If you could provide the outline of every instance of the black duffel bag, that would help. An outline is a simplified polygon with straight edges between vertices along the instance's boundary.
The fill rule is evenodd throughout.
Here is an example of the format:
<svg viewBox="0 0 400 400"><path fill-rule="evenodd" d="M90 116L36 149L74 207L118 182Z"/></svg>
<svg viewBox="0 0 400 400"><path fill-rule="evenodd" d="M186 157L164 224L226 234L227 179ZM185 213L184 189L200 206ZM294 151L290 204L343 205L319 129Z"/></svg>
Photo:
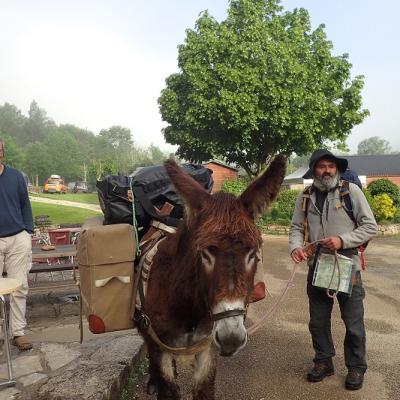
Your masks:
<svg viewBox="0 0 400 400"><path fill-rule="evenodd" d="M183 203L170 180L163 165L155 166L145 167L136 172L133 177L120 176L108 176L102 181L98 181L96 185L97 186L100 205L104 215L104 224L128 223L133 224L132 211L132 204L128 198L128 191L132 187L134 198L135 214L138 226L144 228L140 231L144 233L149 228L151 219L156 219L168 225L177 226L178 222L183 216ZM191 176L203 187L210 193L213 185L212 171L204 166L196 164L183 164L181 166L185 172ZM166 201L175 206L170 216L161 216L154 210L154 206L160 209Z"/></svg>

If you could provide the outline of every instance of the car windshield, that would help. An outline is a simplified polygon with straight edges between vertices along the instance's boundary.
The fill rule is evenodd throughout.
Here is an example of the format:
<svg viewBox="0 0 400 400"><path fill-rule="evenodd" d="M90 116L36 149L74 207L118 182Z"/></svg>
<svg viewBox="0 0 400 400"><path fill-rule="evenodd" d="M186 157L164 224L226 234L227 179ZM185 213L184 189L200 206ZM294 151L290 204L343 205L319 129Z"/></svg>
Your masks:
<svg viewBox="0 0 400 400"><path fill-rule="evenodd" d="M57 184L61 181L54 179L49 179L48 182L50 184Z"/></svg>

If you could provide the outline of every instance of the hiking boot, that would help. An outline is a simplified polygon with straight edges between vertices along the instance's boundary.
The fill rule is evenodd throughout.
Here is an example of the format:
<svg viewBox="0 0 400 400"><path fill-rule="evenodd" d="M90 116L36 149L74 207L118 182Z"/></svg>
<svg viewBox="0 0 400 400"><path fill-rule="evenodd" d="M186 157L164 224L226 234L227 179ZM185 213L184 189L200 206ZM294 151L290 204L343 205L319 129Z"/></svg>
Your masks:
<svg viewBox="0 0 400 400"><path fill-rule="evenodd" d="M326 376L330 376L334 374L334 369L333 364L331 359L326 360L322 361L317 361L314 363L314 367L308 372L307 376L307 380L310 382L319 382L323 380Z"/></svg>
<svg viewBox="0 0 400 400"><path fill-rule="evenodd" d="M33 344L25 337L27 336L15 336L12 341L12 344L17 347L19 351L25 351L29 350L33 348Z"/></svg>
<svg viewBox="0 0 400 400"><path fill-rule="evenodd" d="M364 374L364 372L354 368L351 369L350 368L346 377L345 384L346 389L351 390L357 390L361 388L363 384Z"/></svg>

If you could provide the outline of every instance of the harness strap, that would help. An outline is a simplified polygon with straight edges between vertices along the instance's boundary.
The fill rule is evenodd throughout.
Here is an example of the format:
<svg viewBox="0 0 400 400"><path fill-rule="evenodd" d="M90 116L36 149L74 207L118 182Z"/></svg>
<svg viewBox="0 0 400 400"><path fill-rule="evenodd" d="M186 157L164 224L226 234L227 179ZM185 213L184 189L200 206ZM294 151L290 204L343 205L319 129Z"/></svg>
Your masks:
<svg viewBox="0 0 400 400"><path fill-rule="evenodd" d="M227 310L219 313L214 314L210 314L210 316L211 320L215 321L220 320L226 318L237 316L246 315L247 313L247 309L235 309L231 310Z"/></svg>

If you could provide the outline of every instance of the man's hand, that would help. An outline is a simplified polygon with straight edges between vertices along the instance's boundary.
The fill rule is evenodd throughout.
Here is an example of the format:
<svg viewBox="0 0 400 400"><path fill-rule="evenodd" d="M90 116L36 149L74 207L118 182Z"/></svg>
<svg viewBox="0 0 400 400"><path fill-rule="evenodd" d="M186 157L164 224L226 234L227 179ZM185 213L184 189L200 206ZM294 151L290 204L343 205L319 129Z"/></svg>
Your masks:
<svg viewBox="0 0 400 400"><path fill-rule="evenodd" d="M307 261L308 257L305 251L301 248L297 248L292 251L291 256L292 259L295 263L299 263L303 261Z"/></svg>
<svg viewBox="0 0 400 400"><path fill-rule="evenodd" d="M324 239L320 241L321 244L326 247L330 250L332 251L337 250L342 248L342 241L340 237L338 236L331 236L329 237Z"/></svg>

